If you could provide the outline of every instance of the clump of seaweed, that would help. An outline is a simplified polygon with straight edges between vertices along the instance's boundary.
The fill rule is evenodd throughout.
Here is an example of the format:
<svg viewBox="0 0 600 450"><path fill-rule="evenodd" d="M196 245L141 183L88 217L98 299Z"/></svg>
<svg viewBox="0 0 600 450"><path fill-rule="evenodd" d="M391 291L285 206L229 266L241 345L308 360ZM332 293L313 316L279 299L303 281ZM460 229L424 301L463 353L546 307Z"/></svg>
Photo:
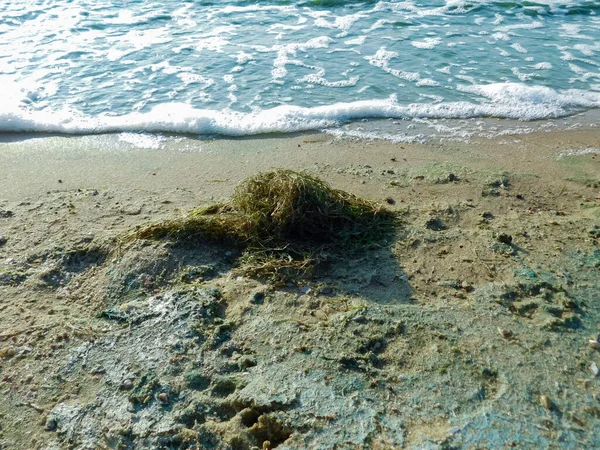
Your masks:
<svg viewBox="0 0 600 450"><path fill-rule="evenodd" d="M245 273L257 276L277 273L281 275L286 272L306 273L317 263L336 254L375 244L391 233L396 222L396 215L376 203L330 187L327 183L305 173L288 170L275 170L255 175L244 180L238 185L230 202L192 210L186 217L139 227L127 235L127 239L167 239L177 243L188 243L196 241L215 241L228 243L246 248L241 262Z"/></svg>

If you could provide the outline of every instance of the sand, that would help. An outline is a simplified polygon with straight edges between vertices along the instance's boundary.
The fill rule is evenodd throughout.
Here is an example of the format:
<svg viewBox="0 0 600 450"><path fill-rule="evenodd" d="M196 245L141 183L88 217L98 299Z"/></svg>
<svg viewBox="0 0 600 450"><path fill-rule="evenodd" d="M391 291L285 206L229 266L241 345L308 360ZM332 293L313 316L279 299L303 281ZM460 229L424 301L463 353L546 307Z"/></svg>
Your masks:
<svg viewBox="0 0 600 450"><path fill-rule="evenodd" d="M162 141L162 148L140 149L119 140L119 136L4 136L0 141L0 417L0 448L508 448L592 448L599 443L600 397L596 366L600 366L600 353L588 343L598 337L600 314L600 133L594 126L577 129L461 141L446 140L417 144L337 140L323 133L261 138L202 140L183 138ZM183 249L164 242L119 246L115 237L137 225L177 217L196 206L226 200L244 177L273 168L304 170L336 187L383 203L403 216L395 239L318 271L313 277L280 286L236 273L238 250L216 245Z"/></svg>

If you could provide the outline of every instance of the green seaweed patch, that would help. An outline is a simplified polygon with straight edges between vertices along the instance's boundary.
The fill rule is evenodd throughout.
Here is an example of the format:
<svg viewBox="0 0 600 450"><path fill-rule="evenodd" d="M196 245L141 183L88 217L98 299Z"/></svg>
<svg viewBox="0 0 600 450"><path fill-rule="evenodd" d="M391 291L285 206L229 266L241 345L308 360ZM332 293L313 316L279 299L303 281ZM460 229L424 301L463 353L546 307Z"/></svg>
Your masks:
<svg viewBox="0 0 600 450"><path fill-rule="evenodd" d="M153 394L157 392L160 387L160 383L158 379L155 375L151 374L146 374L141 377L138 383L137 383L128 397L128 400L135 405L145 405L149 403L153 398Z"/></svg>
<svg viewBox="0 0 600 450"><path fill-rule="evenodd" d="M510 183L510 174L507 172L500 172L502 173L491 174L487 179L481 193L482 197L496 197L501 195L501 191L509 189Z"/></svg>
<svg viewBox="0 0 600 450"><path fill-rule="evenodd" d="M18 270L0 270L0 286L4 285L13 286L18 285L22 283L27 279L28 275L26 272Z"/></svg>
<svg viewBox="0 0 600 450"><path fill-rule="evenodd" d="M192 210L186 217L142 226L126 234L124 240L167 240L177 243L186 244L213 241L231 244L244 248L245 252L239 261L243 272L251 276L273 275L279 278L287 278L295 274L302 276L310 273L315 264L350 251L378 244L393 232L398 222L398 215L376 203L343 191L331 188L327 183L305 173L288 170L275 170L258 174L244 180L238 185L230 202Z"/></svg>

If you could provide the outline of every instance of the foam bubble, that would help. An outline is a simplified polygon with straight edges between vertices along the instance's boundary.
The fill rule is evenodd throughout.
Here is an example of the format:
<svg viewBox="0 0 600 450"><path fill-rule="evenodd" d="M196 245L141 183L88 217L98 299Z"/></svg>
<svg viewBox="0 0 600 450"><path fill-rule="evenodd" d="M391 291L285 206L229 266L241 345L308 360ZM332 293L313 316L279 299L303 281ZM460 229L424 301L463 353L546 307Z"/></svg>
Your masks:
<svg viewBox="0 0 600 450"><path fill-rule="evenodd" d="M441 43L441 39L437 37L433 38L426 38L422 41L412 41L411 44L412 45L417 48L424 49L431 49Z"/></svg>

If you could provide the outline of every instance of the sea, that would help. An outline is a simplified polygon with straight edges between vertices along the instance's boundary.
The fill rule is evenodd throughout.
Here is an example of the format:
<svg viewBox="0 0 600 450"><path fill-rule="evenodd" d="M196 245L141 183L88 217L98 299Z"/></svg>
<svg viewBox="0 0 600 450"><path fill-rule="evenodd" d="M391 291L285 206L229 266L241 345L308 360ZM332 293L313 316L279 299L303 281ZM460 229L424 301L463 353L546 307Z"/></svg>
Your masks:
<svg viewBox="0 0 600 450"><path fill-rule="evenodd" d="M600 0L400 0L396 1L348 0L214 0L3 0L0 4L0 132L75 134L127 133L141 136L192 135L202 138L322 131L341 137L391 140L401 142L422 141L434 136L463 139L476 135L491 136L563 127L596 126L600 102Z"/></svg>

